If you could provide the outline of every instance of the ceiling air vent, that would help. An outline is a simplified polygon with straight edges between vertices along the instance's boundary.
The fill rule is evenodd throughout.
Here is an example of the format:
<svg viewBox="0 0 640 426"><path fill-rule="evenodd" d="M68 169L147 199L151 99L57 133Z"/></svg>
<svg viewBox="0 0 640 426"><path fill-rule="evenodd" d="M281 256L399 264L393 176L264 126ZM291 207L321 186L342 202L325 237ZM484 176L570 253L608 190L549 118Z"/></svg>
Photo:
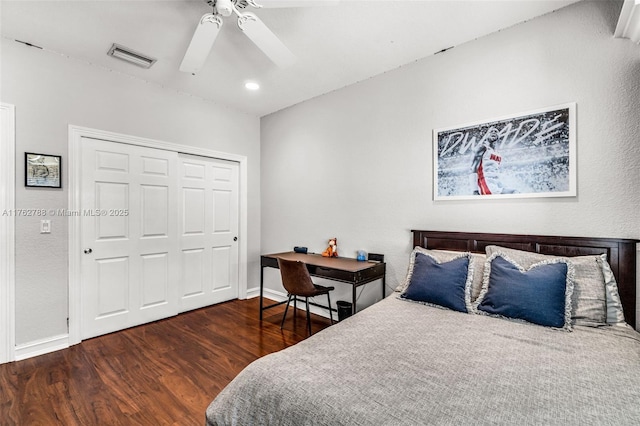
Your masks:
<svg viewBox="0 0 640 426"><path fill-rule="evenodd" d="M114 43L108 52L108 55L131 63L138 66L145 68L149 68L157 61L156 59L135 51L131 49L121 45Z"/></svg>

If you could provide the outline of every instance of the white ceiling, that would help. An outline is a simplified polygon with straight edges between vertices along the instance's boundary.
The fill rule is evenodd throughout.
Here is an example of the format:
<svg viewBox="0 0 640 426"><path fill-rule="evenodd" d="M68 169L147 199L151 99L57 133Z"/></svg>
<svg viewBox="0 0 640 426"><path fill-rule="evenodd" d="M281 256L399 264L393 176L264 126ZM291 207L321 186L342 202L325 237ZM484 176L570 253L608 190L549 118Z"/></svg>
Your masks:
<svg viewBox="0 0 640 426"><path fill-rule="evenodd" d="M483 0L456 1L382 0L375 1L343 0L337 5L316 7L318 0L308 0L309 7L252 9L297 57L296 65L280 70L237 28L234 17L227 18L203 69L195 76L180 72L178 68L200 16L212 10L203 0L158 0L1 1L0 5L2 37L25 41L52 51L215 102L253 115L262 116L399 67L451 47L561 8L578 0L487 1ZM106 52L114 42L157 58L157 63L147 70L108 56ZM257 81L262 87L258 92L247 91L243 85L247 80Z"/></svg>

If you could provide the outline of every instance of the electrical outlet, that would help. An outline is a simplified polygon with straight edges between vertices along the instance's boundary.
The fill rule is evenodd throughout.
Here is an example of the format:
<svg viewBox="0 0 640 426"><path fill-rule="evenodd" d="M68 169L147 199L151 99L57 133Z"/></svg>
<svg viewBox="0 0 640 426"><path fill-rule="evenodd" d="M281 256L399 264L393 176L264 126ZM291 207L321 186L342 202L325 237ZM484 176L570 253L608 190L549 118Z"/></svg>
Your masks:
<svg viewBox="0 0 640 426"><path fill-rule="evenodd" d="M46 234L51 233L51 221L49 220L41 220L40 233L42 234Z"/></svg>

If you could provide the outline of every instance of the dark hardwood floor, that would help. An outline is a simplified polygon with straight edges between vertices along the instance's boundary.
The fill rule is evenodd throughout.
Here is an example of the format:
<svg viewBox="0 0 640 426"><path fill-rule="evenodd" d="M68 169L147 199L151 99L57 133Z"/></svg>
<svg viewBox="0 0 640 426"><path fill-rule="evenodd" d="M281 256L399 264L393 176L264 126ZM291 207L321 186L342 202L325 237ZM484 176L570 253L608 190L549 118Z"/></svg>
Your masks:
<svg viewBox="0 0 640 426"><path fill-rule="evenodd" d="M0 425L203 425L205 409L214 397L249 363L260 357L295 344L307 337L304 311L299 309L294 321L290 310L284 330L279 329L284 306L265 311L262 323L258 319L258 298L247 300L236 300L182 314L178 316L88 340L67 349L21 361L0 365ZM314 333L329 325L330 320L314 315L311 322Z"/></svg>

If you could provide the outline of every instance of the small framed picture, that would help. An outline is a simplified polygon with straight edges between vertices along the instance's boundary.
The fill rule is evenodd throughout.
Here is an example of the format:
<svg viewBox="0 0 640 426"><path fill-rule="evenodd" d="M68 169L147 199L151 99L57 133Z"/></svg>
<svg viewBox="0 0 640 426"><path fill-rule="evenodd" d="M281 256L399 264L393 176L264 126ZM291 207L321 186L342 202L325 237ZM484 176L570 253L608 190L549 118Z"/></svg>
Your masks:
<svg viewBox="0 0 640 426"><path fill-rule="evenodd" d="M61 188L62 162L61 156L31 153L25 153L25 186L32 187Z"/></svg>

